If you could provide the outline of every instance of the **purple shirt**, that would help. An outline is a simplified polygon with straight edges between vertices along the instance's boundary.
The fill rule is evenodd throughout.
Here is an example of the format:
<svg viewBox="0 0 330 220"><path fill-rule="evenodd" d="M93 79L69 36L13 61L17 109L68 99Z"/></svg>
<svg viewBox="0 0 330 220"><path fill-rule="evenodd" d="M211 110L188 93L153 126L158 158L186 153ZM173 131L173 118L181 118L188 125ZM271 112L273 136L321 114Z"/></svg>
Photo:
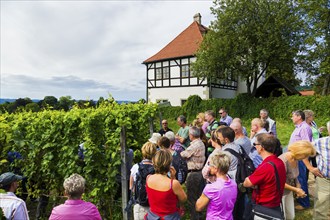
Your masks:
<svg viewBox="0 0 330 220"><path fill-rule="evenodd" d="M217 179L214 183L208 184L204 187L203 194L209 199L209 203L207 209L207 215L206 219L208 220L221 219L232 220L233 216L232 214L236 200L237 194L237 186L234 180L233 180L228 177L228 180L226 181L220 178Z"/></svg>
<svg viewBox="0 0 330 220"><path fill-rule="evenodd" d="M66 200L64 204L54 207L51 214L49 220L101 220L101 217L99 212L96 206L90 202L86 202L82 200Z"/></svg>
<svg viewBox="0 0 330 220"><path fill-rule="evenodd" d="M226 126L230 126L230 124L231 124L233 119L232 118L231 116L227 115L226 117L222 117L220 118L220 122L224 122L228 125Z"/></svg>
<svg viewBox="0 0 330 220"><path fill-rule="evenodd" d="M209 123L208 122L204 122L202 126L202 129L205 134L206 134L207 130L207 128L209 125Z"/></svg>
<svg viewBox="0 0 330 220"><path fill-rule="evenodd" d="M297 141L303 140L312 141L312 131L309 125L304 121L303 122L295 126L295 129L291 135L289 143L289 145Z"/></svg>

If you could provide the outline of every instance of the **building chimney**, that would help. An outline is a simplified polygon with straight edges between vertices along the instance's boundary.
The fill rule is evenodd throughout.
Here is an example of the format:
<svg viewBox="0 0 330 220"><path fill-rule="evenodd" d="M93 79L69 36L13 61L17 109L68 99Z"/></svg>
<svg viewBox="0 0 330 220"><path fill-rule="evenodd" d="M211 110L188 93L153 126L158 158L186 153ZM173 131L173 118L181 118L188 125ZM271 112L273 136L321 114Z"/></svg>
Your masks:
<svg viewBox="0 0 330 220"><path fill-rule="evenodd" d="M193 16L193 20L197 22L197 23L201 25L201 19L202 17L200 13L198 13Z"/></svg>

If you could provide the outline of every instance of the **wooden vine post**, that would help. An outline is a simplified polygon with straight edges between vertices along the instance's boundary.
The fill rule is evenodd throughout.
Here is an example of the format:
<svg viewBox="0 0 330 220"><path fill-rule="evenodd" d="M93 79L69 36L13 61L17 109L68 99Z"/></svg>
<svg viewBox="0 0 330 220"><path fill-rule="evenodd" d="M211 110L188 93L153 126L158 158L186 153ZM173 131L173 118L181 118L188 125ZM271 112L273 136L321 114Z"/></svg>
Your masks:
<svg viewBox="0 0 330 220"><path fill-rule="evenodd" d="M128 203L127 199L128 197L128 184L127 175L126 162L127 164L126 151L127 148L126 143L126 127L124 126L122 126L120 135L121 155L121 175L122 195L122 206L123 220L128 220L128 212L125 211L125 209Z"/></svg>

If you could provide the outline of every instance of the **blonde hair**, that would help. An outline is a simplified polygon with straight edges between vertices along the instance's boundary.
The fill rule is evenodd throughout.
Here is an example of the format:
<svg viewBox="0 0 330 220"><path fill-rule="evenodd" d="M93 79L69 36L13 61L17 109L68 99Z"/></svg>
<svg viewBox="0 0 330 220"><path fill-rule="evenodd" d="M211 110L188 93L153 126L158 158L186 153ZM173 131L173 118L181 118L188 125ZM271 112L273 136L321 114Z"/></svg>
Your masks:
<svg viewBox="0 0 330 220"><path fill-rule="evenodd" d="M149 159L150 161L155 154L157 150L156 147L156 145L148 141L148 142L145 143L142 147L141 152L142 150L142 155L144 159Z"/></svg>
<svg viewBox="0 0 330 220"><path fill-rule="evenodd" d="M299 160L305 159L307 157L316 155L316 151L314 147L311 142L304 140L300 140L302 141L297 141L292 144L288 146L288 151L291 152L292 155L294 159Z"/></svg>
<svg viewBox="0 0 330 220"><path fill-rule="evenodd" d="M211 131L211 135L210 139L214 142L215 142L219 145L221 146L221 143L219 139L218 140L218 136L216 130L212 130L214 131Z"/></svg>
<svg viewBox="0 0 330 220"><path fill-rule="evenodd" d="M196 116L197 120L199 118L203 120L201 121L205 121L205 113L202 112L200 113Z"/></svg>
<svg viewBox="0 0 330 220"><path fill-rule="evenodd" d="M303 111L305 115L305 119L310 117L313 116L314 116L314 112L311 110L305 110Z"/></svg>
<svg viewBox="0 0 330 220"><path fill-rule="evenodd" d="M85 185L86 181L83 177L78 174L74 173L69 177L64 180L63 186L65 190L65 193L72 199L80 199L82 195L85 191Z"/></svg>
<svg viewBox="0 0 330 220"><path fill-rule="evenodd" d="M219 151L221 152L216 152L216 153L210 156L209 161L211 164L212 165L217 168L219 173L223 174L227 174L228 171L230 166L231 160L230 162L230 157L227 152Z"/></svg>
<svg viewBox="0 0 330 220"><path fill-rule="evenodd" d="M170 167L172 162L172 155L170 151L165 149L162 149L158 150L152 160L154 166L155 172L155 173L164 174L168 173L170 171Z"/></svg>
<svg viewBox="0 0 330 220"><path fill-rule="evenodd" d="M264 126L264 122L259 118L254 118L251 123L252 124L256 124L260 127L263 128Z"/></svg>

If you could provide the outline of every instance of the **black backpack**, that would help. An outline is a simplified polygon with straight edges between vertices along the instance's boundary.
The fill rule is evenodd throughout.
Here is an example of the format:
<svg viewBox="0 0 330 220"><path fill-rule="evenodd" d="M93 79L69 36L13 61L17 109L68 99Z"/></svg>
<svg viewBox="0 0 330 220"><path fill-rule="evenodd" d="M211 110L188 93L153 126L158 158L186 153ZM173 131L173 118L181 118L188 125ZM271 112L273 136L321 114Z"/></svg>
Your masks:
<svg viewBox="0 0 330 220"><path fill-rule="evenodd" d="M142 206L149 206L148 198L146 190L146 179L148 175L156 173L152 164L144 164L141 162L137 165L139 165L138 171L136 174L136 180L134 184L134 201Z"/></svg>
<svg viewBox="0 0 330 220"><path fill-rule="evenodd" d="M176 170L176 179L181 183L179 184L183 184L187 178L188 172L187 162L183 159L179 153L175 152L173 155L173 160L172 164L173 166Z"/></svg>
<svg viewBox="0 0 330 220"><path fill-rule="evenodd" d="M224 150L229 152L237 158L238 162L237 166L237 170L235 178L238 188L241 193L243 193L251 189L243 187L243 185L242 185L245 180L245 178L249 176L255 171L255 166L254 168L253 162L250 158L246 153L242 147L240 145L240 151L238 154L235 150L228 148Z"/></svg>

